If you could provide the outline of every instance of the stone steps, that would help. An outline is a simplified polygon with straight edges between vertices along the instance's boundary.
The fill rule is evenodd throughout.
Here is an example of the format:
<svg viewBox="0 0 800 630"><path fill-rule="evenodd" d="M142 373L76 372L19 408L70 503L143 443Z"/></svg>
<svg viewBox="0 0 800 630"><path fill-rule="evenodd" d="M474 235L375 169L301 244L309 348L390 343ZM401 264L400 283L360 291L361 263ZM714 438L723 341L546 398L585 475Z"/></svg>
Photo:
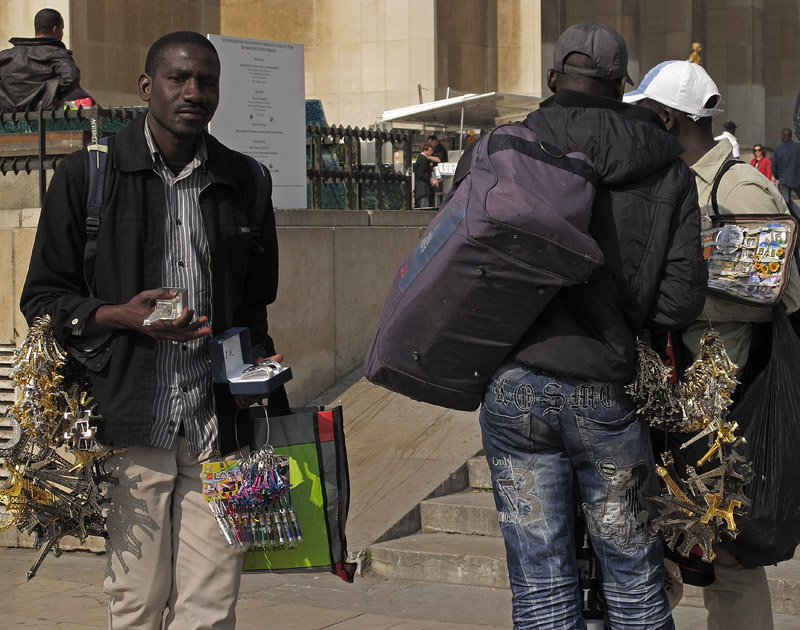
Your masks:
<svg viewBox="0 0 800 630"><path fill-rule="evenodd" d="M481 456L468 461L469 490L426 500L419 505L421 531L405 537L373 544L368 551L364 570L390 579L457 584L507 589L508 581L505 563L505 550L497 519L488 467ZM800 615L800 556L774 567L766 567L775 615ZM681 606L703 607L702 589L686 585Z"/></svg>

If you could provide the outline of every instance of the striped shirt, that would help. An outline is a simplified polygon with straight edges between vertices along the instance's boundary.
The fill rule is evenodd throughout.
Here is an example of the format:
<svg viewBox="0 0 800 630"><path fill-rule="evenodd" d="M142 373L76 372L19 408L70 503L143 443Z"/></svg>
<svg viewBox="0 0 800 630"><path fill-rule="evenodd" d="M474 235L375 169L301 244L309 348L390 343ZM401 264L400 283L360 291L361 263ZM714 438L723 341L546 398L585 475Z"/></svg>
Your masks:
<svg viewBox="0 0 800 630"><path fill-rule="evenodd" d="M147 144L153 157L153 169L160 177L164 185L166 203L165 214L164 260L162 266L162 287L187 289L187 307L195 312L195 318L201 315L211 316L211 259L198 197L204 181L203 165L208 155L203 137L199 134L194 157L177 175L169 168L159 150L146 123L144 127ZM186 438L189 451L192 455L216 448L218 430L214 408L208 339L202 339L184 343L162 340L156 341L154 422L151 434L151 445L167 449L174 448L181 428Z"/></svg>

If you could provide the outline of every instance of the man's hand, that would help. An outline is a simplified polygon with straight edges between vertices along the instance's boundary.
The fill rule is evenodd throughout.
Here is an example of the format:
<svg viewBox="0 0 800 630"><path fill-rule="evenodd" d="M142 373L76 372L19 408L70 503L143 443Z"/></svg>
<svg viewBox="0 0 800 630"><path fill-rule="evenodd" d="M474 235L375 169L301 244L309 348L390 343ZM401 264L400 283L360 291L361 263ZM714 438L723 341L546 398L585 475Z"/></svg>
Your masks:
<svg viewBox="0 0 800 630"><path fill-rule="evenodd" d="M97 334L108 331L124 329L137 331L154 338L181 342L192 341L212 334L205 315L192 322L194 311L184 308L180 316L173 320L158 320L145 327L142 322L153 312L157 299L170 299L177 295L177 290L160 288L144 291L135 296L126 304L100 306L87 323L84 331L88 334Z"/></svg>
<svg viewBox="0 0 800 630"><path fill-rule="evenodd" d="M239 409L245 409L256 403L261 403L266 396L265 394L236 394L234 398L236 405ZM267 358L255 357L255 363L258 364L268 360L272 360L281 363L284 358L282 354L277 354Z"/></svg>

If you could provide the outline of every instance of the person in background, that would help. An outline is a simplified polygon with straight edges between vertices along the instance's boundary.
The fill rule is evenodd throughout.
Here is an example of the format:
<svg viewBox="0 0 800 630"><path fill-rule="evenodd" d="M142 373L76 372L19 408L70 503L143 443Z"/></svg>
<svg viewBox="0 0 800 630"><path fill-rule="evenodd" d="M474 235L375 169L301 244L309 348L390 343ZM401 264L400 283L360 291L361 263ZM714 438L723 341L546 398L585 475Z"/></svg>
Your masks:
<svg viewBox="0 0 800 630"><path fill-rule="evenodd" d="M439 143L437 136L433 135L429 135L427 138L427 142L432 148L432 154L430 158L434 165L442 163L448 162L448 154L446 148Z"/></svg>
<svg viewBox="0 0 800 630"><path fill-rule="evenodd" d="M792 191L800 198L800 143L792 142L792 134L790 129L784 128L781 133L781 144L777 146L773 152L771 164L773 179L785 201L789 205Z"/></svg>
<svg viewBox="0 0 800 630"><path fill-rule="evenodd" d="M0 111L21 111L50 110L62 105L65 100L75 100L74 90L79 90L80 72L72 57L72 52L63 45L64 21L60 13L54 9L46 8L39 11L34 18L35 38L14 37L9 41L14 47L0 51Z"/></svg>
<svg viewBox="0 0 800 630"><path fill-rule="evenodd" d="M740 148L739 143L735 135L737 129L737 125L733 121L729 120L723 123L723 133L713 138L717 141L724 139L728 140L732 147L732 154L735 159L740 159Z"/></svg>
<svg viewBox="0 0 800 630"><path fill-rule="evenodd" d="M414 172L415 180L414 191L415 207L420 208L428 208L432 206L432 200L433 188L438 187L438 182L433 175L433 163L432 158L433 148L427 141L414 164Z"/></svg>
<svg viewBox="0 0 800 630"><path fill-rule="evenodd" d="M754 167L762 173L768 180L772 181L771 159L765 155L763 145L758 144L754 146L753 151L754 156L750 163Z"/></svg>

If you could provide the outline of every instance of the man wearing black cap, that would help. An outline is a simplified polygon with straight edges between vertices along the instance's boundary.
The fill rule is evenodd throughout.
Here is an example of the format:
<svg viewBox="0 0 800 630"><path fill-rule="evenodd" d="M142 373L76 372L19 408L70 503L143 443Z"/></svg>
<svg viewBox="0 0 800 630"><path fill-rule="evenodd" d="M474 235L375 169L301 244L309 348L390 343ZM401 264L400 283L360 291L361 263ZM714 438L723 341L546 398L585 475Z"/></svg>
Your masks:
<svg viewBox="0 0 800 630"><path fill-rule="evenodd" d="M572 487L577 481L581 506L599 564L606 605L607 628L674 629L665 590L662 540L652 531L647 496L658 492L647 426L624 388L635 378L635 341L649 328L673 329L688 325L701 311L706 292L707 273L701 250L697 197L689 169L678 158L683 150L652 111L620 102L628 78L626 45L619 33L598 23L581 23L568 28L558 40L546 82L554 94L523 122L546 143L565 153L579 151L590 157L599 178L589 231L602 250L605 261L587 283L560 290L489 382L480 414L484 448L491 471L495 498L507 552L515 630L567 628L584 628L573 534ZM569 191L564 195L568 212Z"/></svg>

